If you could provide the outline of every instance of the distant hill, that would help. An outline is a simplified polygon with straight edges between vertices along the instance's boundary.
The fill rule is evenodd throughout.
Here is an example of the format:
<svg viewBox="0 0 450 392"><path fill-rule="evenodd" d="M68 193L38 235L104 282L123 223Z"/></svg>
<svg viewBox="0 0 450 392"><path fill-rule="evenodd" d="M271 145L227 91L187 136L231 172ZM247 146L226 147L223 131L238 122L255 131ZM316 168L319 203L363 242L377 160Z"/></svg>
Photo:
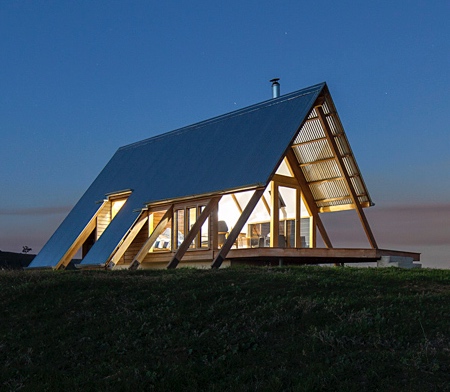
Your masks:
<svg viewBox="0 0 450 392"><path fill-rule="evenodd" d="M22 253L6 252L0 251L0 269L21 269L29 265L36 255L34 254L26 254Z"/></svg>

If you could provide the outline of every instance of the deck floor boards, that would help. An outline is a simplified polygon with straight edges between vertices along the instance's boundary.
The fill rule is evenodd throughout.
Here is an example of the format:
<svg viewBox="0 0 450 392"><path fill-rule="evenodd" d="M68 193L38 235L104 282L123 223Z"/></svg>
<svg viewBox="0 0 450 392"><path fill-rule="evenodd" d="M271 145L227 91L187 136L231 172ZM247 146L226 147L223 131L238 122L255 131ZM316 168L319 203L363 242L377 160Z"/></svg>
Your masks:
<svg viewBox="0 0 450 392"><path fill-rule="evenodd" d="M357 263L375 262L379 260L384 256L407 257L412 258L413 261L420 261L420 253L381 249L330 248L276 248L262 247L260 248L230 249L225 259L236 264L244 263L260 265L270 262L274 262L278 263L281 259L284 263L297 265L308 264ZM214 257L219 251L187 251L182 261L188 264L198 262L206 264L212 262ZM148 255L145 260L145 267L151 267L152 263L169 262L172 255L171 252L160 254Z"/></svg>

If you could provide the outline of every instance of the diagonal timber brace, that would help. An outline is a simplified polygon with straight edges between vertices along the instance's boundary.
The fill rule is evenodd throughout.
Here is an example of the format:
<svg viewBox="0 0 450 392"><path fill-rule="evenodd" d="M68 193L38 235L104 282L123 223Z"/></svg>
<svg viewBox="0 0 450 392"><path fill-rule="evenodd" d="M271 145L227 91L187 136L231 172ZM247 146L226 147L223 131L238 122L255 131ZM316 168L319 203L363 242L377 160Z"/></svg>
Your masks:
<svg viewBox="0 0 450 392"><path fill-rule="evenodd" d="M321 106L316 106L315 108L318 114L319 119L324 130L329 144L332 151L336 158L337 163L341 172L345 179L345 183L361 222L364 229L369 242L373 249L377 249L378 246L374 237L367 219L362 208L355 190L353 186L349 175L339 151L335 138L326 119L324 112Z"/></svg>
<svg viewBox="0 0 450 392"><path fill-rule="evenodd" d="M167 266L168 269L176 268L192 242L198 234L200 230L204 223L211 213L214 208L216 208L221 198L221 196L217 197L214 197L209 201L191 229L180 246L172 259Z"/></svg>
<svg viewBox="0 0 450 392"><path fill-rule="evenodd" d="M168 210L165 213L145 243L141 248L134 258L132 262L129 267L130 270L136 270L143 261L145 257L149 251L156 241L159 235L164 231L167 224L172 218L173 210L173 205L172 204Z"/></svg>
<svg viewBox="0 0 450 392"><path fill-rule="evenodd" d="M226 257L233 244L234 244L241 230L245 223L248 219L264 192L264 188L259 188L261 189L256 189L254 193L244 209L241 215L233 228L227 238L211 265L212 268L219 268Z"/></svg>
<svg viewBox="0 0 450 392"><path fill-rule="evenodd" d="M319 214L314 198L309 187L305 177L299 166L297 159L291 147L286 154L286 159L287 159L295 177L302 191L303 196L310 211L313 217L314 222L318 229L327 248L333 248L332 244L327 233Z"/></svg>
<svg viewBox="0 0 450 392"><path fill-rule="evenodd" d="M145 224L148 220L148 216L145 210L139 217L125 238L112 257L107 265L108 268L112 269L119 261L125 253L140 231Z"/></svg>

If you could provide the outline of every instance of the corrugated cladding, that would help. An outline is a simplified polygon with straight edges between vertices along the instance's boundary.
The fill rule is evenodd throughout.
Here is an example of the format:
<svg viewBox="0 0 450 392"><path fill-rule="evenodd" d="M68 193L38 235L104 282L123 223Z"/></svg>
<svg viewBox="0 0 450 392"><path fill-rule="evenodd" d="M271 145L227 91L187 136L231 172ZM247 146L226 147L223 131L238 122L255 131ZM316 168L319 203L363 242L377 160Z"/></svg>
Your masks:
<svg viewBox="0 0 450 392"><path fill-rule="evenodd" d="M320 212L353 208L353 200L341 170L328 140L317 110L313 108L306 121L294 139L293 150L318 207ZM322 107L326 121L337 146L338 152L342 160L359 201L364 208L373 204L365 185L348 141L330 95L326 94Z"/></svg>

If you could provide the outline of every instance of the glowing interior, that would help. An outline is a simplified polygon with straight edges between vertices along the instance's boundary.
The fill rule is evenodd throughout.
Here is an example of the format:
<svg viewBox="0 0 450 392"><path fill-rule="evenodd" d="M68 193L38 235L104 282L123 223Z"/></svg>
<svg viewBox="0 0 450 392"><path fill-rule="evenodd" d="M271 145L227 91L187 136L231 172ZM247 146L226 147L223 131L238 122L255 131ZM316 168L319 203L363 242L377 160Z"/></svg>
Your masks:
<svg viewBox="0 0 450 392"><path fill-rule="evenodd" d="M126 199L119 199L121 200L116 200L112 201L111 208L111 220L114 219L114 218L126 202Z"/></svg>

